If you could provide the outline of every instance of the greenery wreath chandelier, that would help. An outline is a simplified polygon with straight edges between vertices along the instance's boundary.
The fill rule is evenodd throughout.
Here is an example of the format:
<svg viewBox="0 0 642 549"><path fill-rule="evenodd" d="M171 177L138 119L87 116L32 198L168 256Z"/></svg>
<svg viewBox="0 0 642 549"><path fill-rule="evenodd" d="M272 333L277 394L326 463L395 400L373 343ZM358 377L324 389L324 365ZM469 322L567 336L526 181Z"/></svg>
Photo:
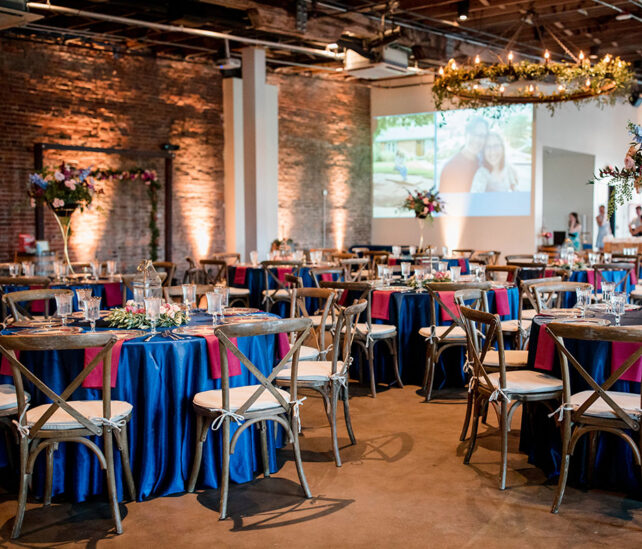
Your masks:
<svg viewBox="0 0 642 549"><path fill-rule="evenodd" d="M440 110L446 101L456 99L458 106L475 108L492 105L505 105L529 103L547 104L552 110L558 102L594 100L601 104L613 104L618 96L628 95L634 81L634 76L629 62L608 54L594 64L581 51L577 57L546 25L538 26L548 32L573 61L552 61L549 51L545 50L541 61L522 60L516 63L511 48L525 22L532 22L536 16L531 11L530 18L522 19L520 25L507 45L505 59L500 56L498 62L489 64L483 62L477 54L471 64L459 66L453 58L439 70L432 88L436 106Z"/></svg>

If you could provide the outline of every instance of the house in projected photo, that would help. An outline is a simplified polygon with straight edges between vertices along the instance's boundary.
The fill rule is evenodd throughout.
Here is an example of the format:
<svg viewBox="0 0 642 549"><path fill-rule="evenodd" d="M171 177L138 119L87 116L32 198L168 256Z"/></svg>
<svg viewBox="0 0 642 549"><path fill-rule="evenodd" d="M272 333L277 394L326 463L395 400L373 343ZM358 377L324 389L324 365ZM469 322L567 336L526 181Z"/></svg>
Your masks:
<svg viewBox="0 0 642 549"><path fill-rule="evenodd" d="M434 125L423 125L419 126L395 126L386 128L380 131L375 138L375 155L379 157L384 161L387 156L392 160L395 154L399 151L408 159L424 159L428 153L431 157L434 153L435 135L435 130Z"/></svg>

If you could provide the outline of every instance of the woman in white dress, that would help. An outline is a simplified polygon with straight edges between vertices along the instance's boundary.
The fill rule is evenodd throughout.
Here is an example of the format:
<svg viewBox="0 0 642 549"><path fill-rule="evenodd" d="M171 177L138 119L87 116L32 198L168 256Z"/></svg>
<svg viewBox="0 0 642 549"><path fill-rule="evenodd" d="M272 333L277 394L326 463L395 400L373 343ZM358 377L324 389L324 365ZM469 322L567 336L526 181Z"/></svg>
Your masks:
<svg viewBox="0 0 642 549"><path fill-rule="evenodd" d="M606 209L604 205L599 205L599 212L596 217L596 221L598 226L598 231L596 241L596 246L599 250L603 250L603 242L605 237L611 235L611 229L610 225L609 220L606 214Z"/></svg>
<svg viewBox="0 0 642 549"><path fill-rule="evenodd" d="M514 169L506 160L506 148L502 138L497 132L489 132L483 152L482 164L475 174L470 192L482 193L483 192L505 192L516 191L518 183L517 175Z"/></svg>

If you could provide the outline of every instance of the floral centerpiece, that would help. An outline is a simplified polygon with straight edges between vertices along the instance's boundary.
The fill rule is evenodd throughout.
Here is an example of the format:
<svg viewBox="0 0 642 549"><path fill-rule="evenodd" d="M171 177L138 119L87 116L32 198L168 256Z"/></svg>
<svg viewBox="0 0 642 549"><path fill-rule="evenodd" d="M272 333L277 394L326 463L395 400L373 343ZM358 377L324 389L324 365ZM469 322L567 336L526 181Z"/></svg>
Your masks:
<svg viewBox="0 0 642 549"><path fill-rule="evenodd" d="M419 223L420 229L420 237L419 250L423 250L423 242L424 238L423 234L425 219L429 219L432 221L433 216L444 211L445 204L441 198L438 192L434 186L430 191L415 191L414 194L409 191L407 197L401 206L401 210L407 210L412 211Z"/></svg>
<svg viewBox="0 0 642 549"><path fill-rule="evenodd" d="M94 179L91 174L91 168L79 169L63 163L56 169L44 168L30 175L27 192L31 199L32 208L39 204L46 204L54 213L62 234L64 247L64 255L70 270L73 274L68 253L68 241L71 224L70 223L71 216L76 209L84 210L90 206L96 194L101 194L102 190L96 187Z"/></svg>
<svg viewBox="0 0 642 549"><path fill-rule="evenodd" d="M559 268L569 270L579 270L588 268L588 264L580 260L575 260L571 262L561 259L557 258L559 259L554 259L551 263L552 267Z"/></svg>
<svg viewBox="0 0 642 549"><path fill-rule="evenodd" d="M449 272L433 272L429 277L424 279L421 284L421 287L425 288L427 284L436 283L441 283L452 282ZM415 275L414 275L408 279L407 284L410 287L416 290L420 288L420 284Z"/></svg>
<svg viewBox="0 0 642 549"><path fill-rule="evenodd" d="M609 216L613 214L617 207L626 203L633 199L633 190L639 193L642 189L642 126L629 122L627 126L629 132L632 136L632 140L625 156L623 167L607 166L599 170L598 175L590 183L604 179L609 179L608 184L613 187L614 192L610 195L608 206L608 212Z"/></svg>
<svg viewBox="0 0 642 549"><path fill-rule="evenodd" d="M109 314L104 320L108 322L111 327L124 328L149 328L150 324L146 316L144 308L132 300L128 300L125 307L112 309ZM189 320L189 313L181 308L178 304L170 303L163 303L160 309L160 316L156 326L161 327L173 327L187 324Z"/></svg>

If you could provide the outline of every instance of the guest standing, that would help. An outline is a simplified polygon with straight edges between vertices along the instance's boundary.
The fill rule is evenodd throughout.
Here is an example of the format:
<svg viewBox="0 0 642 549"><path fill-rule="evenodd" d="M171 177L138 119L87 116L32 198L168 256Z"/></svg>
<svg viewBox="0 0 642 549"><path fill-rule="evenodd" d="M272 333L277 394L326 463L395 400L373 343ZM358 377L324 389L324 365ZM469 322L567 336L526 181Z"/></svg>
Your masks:
<svg viewBox="0 0 642 549"><path fill-rule="evenodd" d="M569 215L568 228L568 236L576 250L580 250L580 236L582 229L578 214L575 212L571 212Z"/></svg>
<svg viewBox="0 0 642 549"><path fill-rule="evenodd" d="M604 242L603 243L605 236L611 236L611 229L610 225L609 220L606 214L606 209L604 205L599 205L599 212L596 217L596 221L598 226L598 230L596 242L596 246L599 250L603 250Z"/></svg>
<svg viewBox="0 0 642 549"><path fill-rule="evenodd" d="M629 225L630 234L633 236L638 236L642 235L642 206L637 206L635 210L636 214L634 219Z"/></svg>

